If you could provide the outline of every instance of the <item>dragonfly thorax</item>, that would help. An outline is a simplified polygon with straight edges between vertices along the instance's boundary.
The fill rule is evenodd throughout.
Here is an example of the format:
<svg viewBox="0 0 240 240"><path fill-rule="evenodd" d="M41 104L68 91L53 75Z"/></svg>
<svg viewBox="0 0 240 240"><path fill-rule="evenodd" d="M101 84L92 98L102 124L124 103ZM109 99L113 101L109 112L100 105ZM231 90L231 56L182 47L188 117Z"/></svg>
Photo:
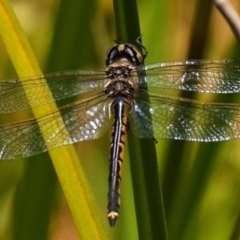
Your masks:
<svg viewBox="0 0 240 240"><path fill-rule="evenodd" d="M108 78L111 79L119 80L129 78L131 77L131 73L133 69L133 67L131 65L127 64L122 64L119 62L115 64L111 64L109 68L108 66L106 73ZM128 61L127 60L122 63L127 62L128 64Z"/></svg>
<svg viewBox="0 0 240 240"><path fill-rule="evenodd" d="M106 85L105 92L108 96L112 98L117 96L121 96L126 97L132 96L134 90L134 86L133 79L136 79L132 76L132 72L135 67L131 65L130 64L128 60L124 58L122 58L115 63L111 64L107 69L106 73L109 80L108 84Z"/></svg>
<svg viewBox="0 0 240 240"><path fill-rule="evenodd" d="M129 81L125 79L120 79L122 80L111 80L108 84L105 89L105 93L109 96L107 97L114 98L120 96L125 97L129 97L133 96L134 90L135 90L132 83Z"/></svg>

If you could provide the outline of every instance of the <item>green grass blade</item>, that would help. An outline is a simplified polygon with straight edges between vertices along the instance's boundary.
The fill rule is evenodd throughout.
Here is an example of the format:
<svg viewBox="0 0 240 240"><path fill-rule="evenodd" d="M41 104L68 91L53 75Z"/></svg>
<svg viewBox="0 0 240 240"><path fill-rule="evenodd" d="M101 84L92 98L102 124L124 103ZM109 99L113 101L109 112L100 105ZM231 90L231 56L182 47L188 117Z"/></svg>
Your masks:
<svg viewBox="0 0 240 240"><path fill-rule="evenodd" d="M60 148L51 150L49 153L51 157L52 161L65 195L80 238L82 239L107 239L106 234L103 230L103 226L99 216L97 213L98 209L95 202L78 160L78 158L72 146L65 146ZM14 65L20 77L36 75L41 73L29 44L7 0L3 0L0 4L0 33ZM47 112L52 111L57 109L55 105L47 106L32 110L36 118L37 117Z"/></svg>
<svg viewBox="0 0 240 240"><path fill-rule="evenodd" d="M129 146L130 160L133 183L135 203L139 236L139 239L146 239L151 236L154 239L167 239L167 230L161 186L158 172L157 159L154 140L137 139L129 130L128 139L129 137ZM128 42L136 44L136 40L141 34L136 1L121 1L115 0L114 2L115 18L117 30L117 38L119 42Z"/></svg>

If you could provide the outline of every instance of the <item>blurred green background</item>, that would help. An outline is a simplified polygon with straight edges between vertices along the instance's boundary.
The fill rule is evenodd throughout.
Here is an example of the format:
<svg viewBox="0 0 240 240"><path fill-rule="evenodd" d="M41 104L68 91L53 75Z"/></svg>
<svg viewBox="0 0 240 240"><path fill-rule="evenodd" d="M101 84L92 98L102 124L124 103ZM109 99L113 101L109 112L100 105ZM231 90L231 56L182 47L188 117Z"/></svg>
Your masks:
<svg viewBox="0 0 240 240"><path fill-rule="evenodd" d="M239 140L217 143L195 143L182 141L160 140L156 146L158 157L159 174L162 182L169 239L176 240L184 239L189 240L212 240L239 239L240 213L240 163ZM12 5L25 31L44 73L78 68L83 69L95 69L104 68L105 54L109 47L113 45L116 38L115 25L112 2L108 0L99 1L73 0L66 1L44 0L39 1L21 0L14 0ZM73 240L78 239L73 222L53 168L47 154L41 154L35 157L0 162L0 239L33 240L49 239L54 240L69 239ZM228 25L209 0L178 1L174 0L168 1L152 0L146 1L138 0L138 6L141 30L143 37L143 42L149 53L145 63L173 60L183 60L191 58L220 59L239 57L239 47L235 38ZM122 196L122 205L119 219L114 229L109 227L106 217L106 203L110 131L103 138L75 145L100 209L110 239L139 239L135 215L128 151L125 158L121 190ZM16 75L3 45L0 41L0 79L14 78ZM240 102L237 93L230 96L210 96L200 95L190 96L203 101ZM17 115L9 116L9 121L17 120L21 116ZM240 5L238 1L232 1L235 7L240 11Z"/></svg>

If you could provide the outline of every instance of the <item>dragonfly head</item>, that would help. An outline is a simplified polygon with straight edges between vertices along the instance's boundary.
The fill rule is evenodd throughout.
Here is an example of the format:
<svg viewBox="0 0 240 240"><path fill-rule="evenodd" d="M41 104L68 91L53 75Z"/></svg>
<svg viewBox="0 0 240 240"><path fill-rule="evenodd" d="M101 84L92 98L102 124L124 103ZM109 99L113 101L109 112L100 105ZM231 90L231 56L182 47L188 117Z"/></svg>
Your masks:
<svg viewBox="0 0 240 240"><path fill-rule="evenodd" d="M136 46L132 44L127 43L125 44L119 44L115 45L109 49L107 53L106 64L108 66L111 64L116 62L124 58L128 60L133 66L138 66L142 63L143 59L143 57L140 51Z"/></svg>

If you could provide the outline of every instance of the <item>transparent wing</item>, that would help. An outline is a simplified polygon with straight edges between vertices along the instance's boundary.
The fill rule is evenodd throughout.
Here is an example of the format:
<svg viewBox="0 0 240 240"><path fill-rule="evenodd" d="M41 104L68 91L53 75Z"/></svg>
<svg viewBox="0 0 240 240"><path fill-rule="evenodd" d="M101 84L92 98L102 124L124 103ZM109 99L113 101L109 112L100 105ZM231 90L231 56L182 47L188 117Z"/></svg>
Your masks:
<svg viewBox="0 0 240 240"><path fill-rule="evenodd" d="M133 106L133 110L130 115L130 123L133 131L139 138L164 138L181 140L209 142L222 141L231 139L240 138L240 108L238 104L220 104L202 103L188 99L163 96L151 96L150 98L151 104L141 100L135 100Z"/></svg>
<svg viewBox="0 0 240 240"><path fill-rule="evenodd" d="M102 136L108 127L109 123L109 102L104 94L97 94L93 100L76 102L65 106L59 109L62 116L59 116L57 112L51 113L38 118L38 124L36 119L26 121L17 123L0 126L0 159L14 159L16 155L21 155L24 157L28 157L60 146L93 139ZM45 137L45 141L43 140L39 125L40 125Z"/></svg>
<svg viewBox="0 0 240 240"><path fill-rule="evenodd" d="M192 60L180 62L162 62L139 67L137 70L140 76L140 82L143 84L147 83L149 87L172 89L177 89L181 90L190 91L210 93L233 93L240 92L240 59L234 60L213 61L197 60Z"/></svg>
<svg viewBox="0 0 240 240"><path fill-rule="evenodd" d="M163 62L142 66L136 69L140 77L140 87L147 83L149 87L175 89L200 92L213 93L229 93L240 92L240 59L235 60L213 61L193 60L181 62ZM51 97L46 90L47 84L50 88L55 101L63 99L83 93L86 93L98 88L103 88L107 82L105 71L88 71L75 70L71 71L61 72L43 75L22 79L21 84L19 79L11 80L4 80L0 81L0 114L20 111L46 104L52 101ZM24 88L28 94L28 100L25 96ZM138 84L134 77L133 81L138 88ZM43 80L46 79L47 83ZM29 103L31 101L31 107Z"/></svg>
<svg viewBox="0 0 240 240"><path fill-rule="evenodd" d="M0 80L0 114L20 111L46 104L52 101L51 95L45 90L48 86L51 90L55 101L63 99L74 96L78 94L92 91L98 88L103 88L107 81L105 71L89 71L71 70L73 71L68 71L49 74L32 77L19 80L20 79L10 80ZM26 90L28 94L28 100L25 95ZM31 107L29 103L29 102L31 102Z"/></svg>

